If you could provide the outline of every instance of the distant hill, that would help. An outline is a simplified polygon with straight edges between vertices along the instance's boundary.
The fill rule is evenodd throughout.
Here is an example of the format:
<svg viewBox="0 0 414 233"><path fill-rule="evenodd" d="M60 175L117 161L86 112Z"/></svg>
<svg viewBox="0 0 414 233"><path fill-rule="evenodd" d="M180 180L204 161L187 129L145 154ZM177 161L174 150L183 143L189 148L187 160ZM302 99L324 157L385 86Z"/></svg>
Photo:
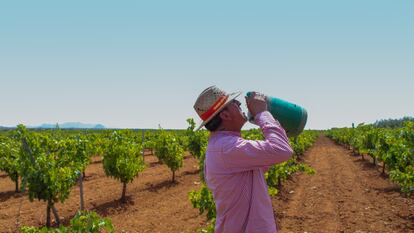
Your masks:
<svg viewBox="0 0 414 233"><path fill-rule="evenodd" d="M105 126L101 124L86 124L79 122L65 122L67 123L58 124L59 128L64 129L105 129ZM32 128L38 128L47 129L56 128L57 125L55 124L43 124L39 126L29 127Z"/></svg>

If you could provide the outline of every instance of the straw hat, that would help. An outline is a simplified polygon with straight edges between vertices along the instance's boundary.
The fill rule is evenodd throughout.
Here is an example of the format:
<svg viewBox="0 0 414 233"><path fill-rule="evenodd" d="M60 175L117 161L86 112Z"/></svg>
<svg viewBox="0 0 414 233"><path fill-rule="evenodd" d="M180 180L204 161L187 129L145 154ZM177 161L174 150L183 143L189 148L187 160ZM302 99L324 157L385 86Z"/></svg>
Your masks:
<svg viewBox="0 0 414 233"><path fill-rule="evenodd" d="M215 86L210 86L201 93L198 97L194 105L195 110L200 117L202 121L196 129L196 131L203 127L205 125L225 107L233 100L241 94L241 92L236 92L228 94L224 91Z"/></svg>

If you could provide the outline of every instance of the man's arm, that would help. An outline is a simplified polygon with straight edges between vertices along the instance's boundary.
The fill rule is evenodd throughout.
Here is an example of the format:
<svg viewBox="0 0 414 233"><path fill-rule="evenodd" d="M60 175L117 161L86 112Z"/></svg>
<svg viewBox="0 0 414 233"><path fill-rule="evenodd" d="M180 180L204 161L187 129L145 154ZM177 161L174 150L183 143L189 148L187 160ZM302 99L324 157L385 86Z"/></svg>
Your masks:
<svg viewBox="0 0 414 233"><path fill-rule="evenodd" d="M255 117L255 123L260 126L265 138L264 140L246 140L240 137L225 143L223 149L223 160L226 166L233 171L237 171L250 170L254 168L262 168L274 165L274 164L283 162L289 159L293 152L291 147L289 144L289 140L284 130L281 126L268 111L259 112Z"/></svg>

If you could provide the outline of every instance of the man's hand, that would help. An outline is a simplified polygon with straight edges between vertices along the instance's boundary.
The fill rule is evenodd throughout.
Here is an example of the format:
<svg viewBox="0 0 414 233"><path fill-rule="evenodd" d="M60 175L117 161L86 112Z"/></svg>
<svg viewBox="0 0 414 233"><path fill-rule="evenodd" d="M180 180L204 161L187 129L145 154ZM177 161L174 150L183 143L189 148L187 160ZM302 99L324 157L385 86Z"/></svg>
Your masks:
<svg viewBox="0 0 414 233"><path fill-rule="evenodd" d="M266 96L260 93L256 92L251 92L250 96L246 97L246 101L247 107L252 117L255 117L257 114L268 110L267 104L267 100Z"/></svg>

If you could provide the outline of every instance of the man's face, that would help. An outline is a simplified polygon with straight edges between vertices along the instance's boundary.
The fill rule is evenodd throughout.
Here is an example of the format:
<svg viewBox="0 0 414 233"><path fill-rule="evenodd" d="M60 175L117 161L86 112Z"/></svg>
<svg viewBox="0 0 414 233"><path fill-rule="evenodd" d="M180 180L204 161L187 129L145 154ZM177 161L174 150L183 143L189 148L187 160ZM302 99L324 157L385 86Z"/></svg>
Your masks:
<svg viewBox="0 0 414 233"><path fill-rule="evenodd" d="M226 109L231 117L231 122L230 122L234 128L239 129L241 129L243 125L247 122L247 118L240 106L242 104L237 100L232 100L226 107Z"/></svg>

